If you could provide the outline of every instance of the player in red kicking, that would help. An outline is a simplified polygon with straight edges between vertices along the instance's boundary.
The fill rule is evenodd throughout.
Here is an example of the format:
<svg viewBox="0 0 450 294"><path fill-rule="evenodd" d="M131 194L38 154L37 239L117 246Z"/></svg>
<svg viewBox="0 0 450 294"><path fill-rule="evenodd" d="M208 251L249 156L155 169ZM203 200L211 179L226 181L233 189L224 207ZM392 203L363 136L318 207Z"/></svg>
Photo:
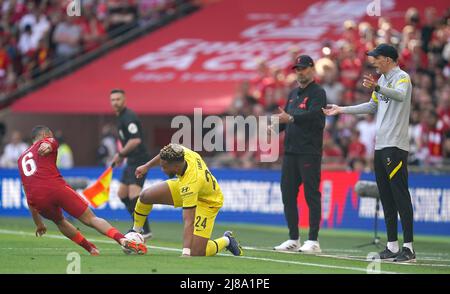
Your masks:
<svg viewBox="0 0 450 294"><path fill-rule="evenodd" d="M145 254L148 248L143 244L138 244L134 241L128 240L115 228L111 226L108 222L101 218L96 217L93 212L89 209L87 202L70 187L64 180L56 166L57 150L58 144L49 128L45 126L35 126L32 131L32 135L33 145L26 150L18 159L18 165L24 189L29 207L34 221L36 225L36 236L41 236L46 233L47 228L42 221L41 216L53 221L61 232L65 236L85 249L92 255L98 255L99 251L94 244L90 242L69 222L63 217L62 209L86 225L95 229L99 232L114 240L122 246L139 254Z"/></svg>

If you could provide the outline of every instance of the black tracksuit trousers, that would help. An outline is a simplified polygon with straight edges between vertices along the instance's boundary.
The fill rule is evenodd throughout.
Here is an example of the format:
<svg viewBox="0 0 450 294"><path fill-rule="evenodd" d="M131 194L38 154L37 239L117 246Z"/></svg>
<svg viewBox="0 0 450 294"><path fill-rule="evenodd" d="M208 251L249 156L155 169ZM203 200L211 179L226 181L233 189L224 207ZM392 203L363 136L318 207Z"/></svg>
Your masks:
<svg viewBox="0 0 450 294"><path fill-rule="evenodd" d="M410 194L408 188L408 175L407 166L408 152L395 147L388 147L380 150L375 150L374 165L376 180L380 194L380 198L383 208L388 240L388 242L393 242L398 240L398 216L399 214L402 225L404 238L404 243L413 242L413 208Z"/></svg>
<svg viewBox="0 0 450 294"><path fill-rule="evenodd" d="M289 231L289 236L291 240L295 240L299 238L299 231L298 227L299 219L297 201L300 184L304 185L305 198L309 209L309 240L317 241L321 218L321 194L319 190L320 186L321 168L321 156L315 155L285 154L282 165L281 182L282 199L284 206L284 211Z"/></svg>

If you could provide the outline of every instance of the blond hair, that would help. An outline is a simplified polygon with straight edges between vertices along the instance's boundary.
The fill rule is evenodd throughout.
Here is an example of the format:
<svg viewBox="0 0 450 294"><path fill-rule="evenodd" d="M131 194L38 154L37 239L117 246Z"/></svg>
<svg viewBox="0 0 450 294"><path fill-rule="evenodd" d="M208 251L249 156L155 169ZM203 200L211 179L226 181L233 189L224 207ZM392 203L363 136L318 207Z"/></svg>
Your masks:
<svg viewBox="0 0 450 294"><path fill-rule="evenodd" d="M183 161L184 159L184 150L182 146L178 144L172 143L170 143L162 148L160 151L160 158L167 161L172 162Z"/></svg>

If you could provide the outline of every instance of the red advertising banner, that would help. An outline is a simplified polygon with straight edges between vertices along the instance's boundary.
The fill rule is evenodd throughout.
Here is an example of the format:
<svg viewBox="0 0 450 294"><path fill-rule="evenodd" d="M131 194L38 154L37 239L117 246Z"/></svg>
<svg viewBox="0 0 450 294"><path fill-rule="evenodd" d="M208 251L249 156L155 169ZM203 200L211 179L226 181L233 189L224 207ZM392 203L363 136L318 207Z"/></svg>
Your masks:
<svg viewBox="0 0 450 294"><path fill-rule="evenodd" d="M321 175L321 188L320 188L322 195L322 226L331 228L342 223L347 205L350 203L353 210L358 210L358 197L354 190L355 183L360 179L360 172L323 171ZM299 192L298 202L299 216L299 226L304 227L308 227L309 223L309 210L305 200L303 185L302 185Z"/></svg>
<svg viewBox="0 0 450 294"><path fill-rule="evenodd" d="M435 6L439 12L446 7L446 1L436 0L425 1L375 0L334 0L330 1L298 0L227 0L212 5L114 51L82 68L69 76L59 79L19 100L11 108L16 112L61 113L110 113L109 92L112 88L123 88L127 92L129 106L141 114L191 114L194 107L202 107L204 115L222 113L230 104L238 81L255 77L258 61L264 58L271 67L287 68L291 63L290 49L300 48L301 52L318 58L325 41L335 42L342 36L344 20L352 20L358 23L363 20L376 24L379 18L367 16L367 5L378 2L381 16L389 18L399 30L404 23L404 13L411 5L421 10L428 6Z"/></svg>

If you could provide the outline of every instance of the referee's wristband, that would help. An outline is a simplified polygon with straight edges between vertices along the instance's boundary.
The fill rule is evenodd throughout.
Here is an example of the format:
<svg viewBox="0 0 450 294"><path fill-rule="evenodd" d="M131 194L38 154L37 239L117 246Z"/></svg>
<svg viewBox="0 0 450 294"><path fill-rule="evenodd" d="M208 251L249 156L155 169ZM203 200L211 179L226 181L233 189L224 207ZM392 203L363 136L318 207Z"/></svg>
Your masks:
<svg viewBox="0 0 450 294"><path fill-rule="evenodd" d="M376 91L374 92L379 92L380 90L380 86L378 84L376 85L374 90Z"/></svg>

